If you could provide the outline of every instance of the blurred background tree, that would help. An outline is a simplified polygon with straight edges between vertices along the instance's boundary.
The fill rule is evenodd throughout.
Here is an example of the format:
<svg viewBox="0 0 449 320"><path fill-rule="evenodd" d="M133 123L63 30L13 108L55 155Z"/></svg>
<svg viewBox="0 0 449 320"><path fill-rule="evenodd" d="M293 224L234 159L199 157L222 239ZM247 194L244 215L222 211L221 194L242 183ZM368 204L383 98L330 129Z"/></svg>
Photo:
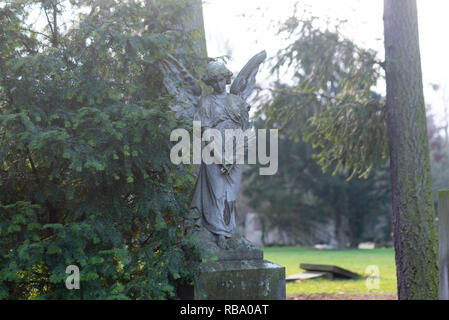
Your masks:
<svg viewBox="0 0 449 320"><path fill-rule="evenodd" d="M302 20L292 16L282 27L280 33L292 39L292 43L273 57L271 73L277 79L272 88L268 99L263 102L256 115L258 127L280 128L279 153L279 172L273 176L258 176L256 168L251 168L247 174L252 178L245 192L250 198L250 205L261 213L266 226L278 226L301 244L311 244L315 241L316 223L333 222L338 247L355 247L362 241L372 241L383 242L391 240L389 217L390 213L389 176L386 158L388 145L386 133L384 99L373 90L381 74L381 66L374 51L362 49L339 32L339 24L334 28L319 28L317 18L307 17ZM376 226L385 230L374 230Z"/></svg>
<svg viewBox="0 0 449 320"><path fill-rule="evenodd" d="M348 180L355 178L367 178L390 160L390 178L392 205L392 218L398 282L398 295L400 299L433 299L437 297L438 285L437 262L437 237L430 165L429 138L436 132L427 129L423 92L418 36L416 0L385 0L384 9L385 62L378 61L374 51L361 48L340 33L339 25L317 24L318 18L311 16L297 18L296 13L284 23L281 32L286 34L292 42L276 55L271 73L278 77L267 103L261 107L258 115L264 120L266 126L279 128L282 134L296 142L301 140L311 143L316 152L317 163L326 171L331 170L334 176L341 175ZM275 199L271 198L272 208L290 206L292 202L277 190ZM385 71L387 94L385 100L376 93L377 81ZM299 169L304 177L308 172L297 166L287 173L287 191L295 185L293 169ZM309 195L310 188L296 194L297 206L304 203L301 196ZM343 187L338 199L344 204L349 193ZM348 202L341 211L349 214L352 203ZM341 225L341 220L335 220L336 226ZM296 153L284 147L284 152ZM286 214L291 214L292 210L286 209ZM436 162L439 155L434 154ZM302 207L303 214L308 211ZM433 143L438 143L436 136Z"/></svg>

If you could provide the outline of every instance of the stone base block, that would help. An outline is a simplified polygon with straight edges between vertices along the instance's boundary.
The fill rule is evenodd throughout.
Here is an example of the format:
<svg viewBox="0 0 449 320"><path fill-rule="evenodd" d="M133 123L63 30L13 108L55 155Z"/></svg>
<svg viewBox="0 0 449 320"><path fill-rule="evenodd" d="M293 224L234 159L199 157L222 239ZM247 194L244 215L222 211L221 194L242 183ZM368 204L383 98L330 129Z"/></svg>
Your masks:
<svg viewBox="0 0 449 320"><path fill-rule="evenodd" d="M285 268L276 264L263 260L232 260L230 261L223 261L205 262L201 264L200 280L198 286L191 289L190 295L184 295L184 298L198 300L284 300L286 296L285 281Z"/></svg>
<svg viewBox="0 0 449 320"><path fill-rule="evenodd" d="M227 240L227 244L231 247L228 249L223 249L217 246L216 237L206 230L203 229L198 236L200 247L205 248L210 256L210 258L214 257L217 261L228 260L263 260L263 251L258 247L254 245L241 235L235 234L232 238Z"/></svg>

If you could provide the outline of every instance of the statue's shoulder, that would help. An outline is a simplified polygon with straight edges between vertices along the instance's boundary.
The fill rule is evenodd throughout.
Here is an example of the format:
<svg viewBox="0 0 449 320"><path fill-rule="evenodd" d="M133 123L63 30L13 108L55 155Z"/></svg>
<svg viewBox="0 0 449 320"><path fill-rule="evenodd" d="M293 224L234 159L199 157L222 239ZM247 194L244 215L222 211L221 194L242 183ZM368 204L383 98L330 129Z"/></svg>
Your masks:
<svg viewBox="0 0 449 320"><path fill-rule="evenodd" d="M234 105L238 107L239 108L246 110L249 106L249 105L241 96L229 93L228 96L228 98L232 105Z"/></svg>
<svg viewBox="0 0 449 320"><path fill-rule="evenodd" d="M233 93L228 93L228 99L234 103L235 104L241 105L246 104L246 101L239 96L240 95L231 94Z"/></svg>
<svg viewBox="0 0 449 320"><path fill-rule="evenodd" d="M233 93L228 93L228 98L236 102L241 103L245 103L245 99L244 101L239 95L231 94Z"/></svg>
<svg viewBox="0 0 449 320"><path fill-rule="evenodd" d="M213 100L213 95L211 94L207 94L209 95L205 95L201 96L200 100L200 104L205 105L210 105L210 104Z"/></svg>
<svg viewBox="0 0 449 320"><path fill-rule="evenodd" d="M208 123L213 117L212 103L212 99L211 95L204 95L200 98L195 116L195 119L203 121L204 123Z"/></svg>
<svg viewBox="0 0 449 320"><path fill-rule="evenodd" d="M211 99L210 95L204 95L206 96L201 96L201 97L198 104L198 109L206 109L210 108L211 103Z"/></svg>

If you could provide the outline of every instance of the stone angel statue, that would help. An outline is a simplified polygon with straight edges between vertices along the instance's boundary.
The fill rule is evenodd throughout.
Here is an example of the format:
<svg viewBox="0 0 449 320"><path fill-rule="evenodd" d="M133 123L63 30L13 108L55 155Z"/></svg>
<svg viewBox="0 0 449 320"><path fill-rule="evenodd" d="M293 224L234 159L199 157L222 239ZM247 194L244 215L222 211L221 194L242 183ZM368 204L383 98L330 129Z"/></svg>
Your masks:
<svg viewBox="0 0 449 320"><path fill-rule="evenodd" d="M162 68L164 75L164 85L167 91L175 97L175 102L172 107L178 115L189 119L201 121L202 130L209 128L218 129L224 137L225 129L240 129L244 131L250 127L248 112L250 108L246 101L254 89L256 82L256 76L260 65L266 58L266 52L262 51L249 60L232 83L229 94L225 87L231 83L232 74L222 62L213 61L208 63L202 82L214 89L210 95L202 95L202 91L198 82L176 59L171 56L164 60ZM199 172L193 194L191 205L191 211L197 221L197 225L202 238L203 244L209 248L214 245L218 247L216 251L225 251L230 248L246 247L250 244L242 244L242 240L231 241L236 229L235 217L236 211L236 202L242 174L242 165L234 163L208 164L202 163Z"/></svg>

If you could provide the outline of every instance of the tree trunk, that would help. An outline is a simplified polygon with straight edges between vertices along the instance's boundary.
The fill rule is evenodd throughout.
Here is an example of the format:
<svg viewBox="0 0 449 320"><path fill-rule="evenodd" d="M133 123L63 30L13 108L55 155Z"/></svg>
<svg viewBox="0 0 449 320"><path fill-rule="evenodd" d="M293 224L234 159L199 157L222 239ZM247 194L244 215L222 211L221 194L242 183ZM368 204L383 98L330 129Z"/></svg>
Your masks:
<svg viewBox="0 0 449 320"><path fill-rule="evenodd" d="M435 220L430 169L430 161L420 59L416 0L384 0L385 67L386 71L387 95L386 102L390 155L392 196L393 232L397 273L398 299L438 299L438 261L437 230Z"/></svg>
<svg viewBox="0 0 449 320"><path fill-rule="evenodd" d="M207 50L205 34L203 14L202 5L202 0L190 0L191 10L188 14L184 15L182 21L181 20L183 30L189 33L194 41L196 54L203 58L207 58Z"/></svg>
<svg viewBox="0 0 449 320"><path fill-rule="evenodd" d="M335 232L338 248L339 249L343 249L347 248L348 239L347 235L348 231L348 222L346 217L340 212L341 213L336 213L335 220Z"/></svg>
<svg viewBox="0 0 449 320"><path fill-rule="evenodd" d="M187 55L194 59L193 61L184 60L183 62L195 78L199 79L207 64L207 49L204 24L202 4L202 0L188 0L188 8L182 16L180 20L180 28L190 36L193 41L193 52L187 48L182 46L178 48L178 53Z"/></svg>

